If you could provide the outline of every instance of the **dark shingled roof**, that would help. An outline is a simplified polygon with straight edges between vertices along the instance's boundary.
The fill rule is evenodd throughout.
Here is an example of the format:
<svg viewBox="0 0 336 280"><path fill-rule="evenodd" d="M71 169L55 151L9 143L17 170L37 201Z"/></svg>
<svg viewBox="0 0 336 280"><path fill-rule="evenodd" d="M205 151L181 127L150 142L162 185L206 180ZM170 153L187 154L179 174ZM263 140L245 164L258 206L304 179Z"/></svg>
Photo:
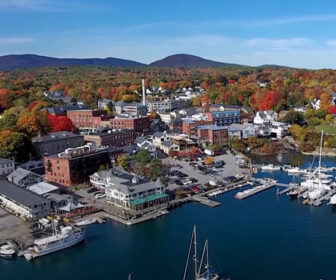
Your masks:
<svg viewBox="0 0 336 280"><path fill-rule="evenodd" d="M20 204L25 206L28 207L32 205L43 203L48 201L48 200L32 192L25 189L19 187L5 180L0 180L0 199L2 195L3 196L8 198L19 203Z"/></svg>

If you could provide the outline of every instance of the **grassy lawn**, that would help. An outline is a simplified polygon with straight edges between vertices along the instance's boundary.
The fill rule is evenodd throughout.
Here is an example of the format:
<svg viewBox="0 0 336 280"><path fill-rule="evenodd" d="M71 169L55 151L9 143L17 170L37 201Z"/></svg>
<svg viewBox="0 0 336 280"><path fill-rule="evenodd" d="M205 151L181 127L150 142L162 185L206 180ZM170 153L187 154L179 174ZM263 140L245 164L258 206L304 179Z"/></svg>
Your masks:
<svg viewBox="0 0 336 280"><path fill-rule="evenodd" d="M315 127L316 131L321 132L323 129L324 133L329 134L335 134L336 136L336 125L326 124L322 124L320 125L319 125Z"/></svg>

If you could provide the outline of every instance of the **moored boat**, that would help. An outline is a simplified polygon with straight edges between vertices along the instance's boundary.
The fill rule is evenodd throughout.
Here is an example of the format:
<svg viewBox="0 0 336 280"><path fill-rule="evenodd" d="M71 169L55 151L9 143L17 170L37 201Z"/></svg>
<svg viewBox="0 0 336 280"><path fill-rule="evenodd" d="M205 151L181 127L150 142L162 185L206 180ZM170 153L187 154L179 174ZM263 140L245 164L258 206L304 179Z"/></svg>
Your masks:
<svg viewBox="0 0 336 280"><path fill-rule="evenodd" d="M79 222L76 223L77 226L87 226L93 224L97 222L97 219L92 218L94 219L89 219L83 220Z"/></svg>
<svg viewBox="0 0 336 280"><path fill-rule="evenodd" d="M16 247L13 243L9 242L5 243L7 244L0 245L0 256L1 258L10 259L15 255L16 251Z"/></svg>
<svg viewBox="0 0 336 280"><path fill-rule="evenodd" d="M49 254L71 247L83 241L85 236L85 231L80 230L75 228L71 226L66 226L59 229L53 227L53 233L49 236L42 238L34 240L34 246L28 249L24 256L26 260L30 260L35 258Z"/></svg>

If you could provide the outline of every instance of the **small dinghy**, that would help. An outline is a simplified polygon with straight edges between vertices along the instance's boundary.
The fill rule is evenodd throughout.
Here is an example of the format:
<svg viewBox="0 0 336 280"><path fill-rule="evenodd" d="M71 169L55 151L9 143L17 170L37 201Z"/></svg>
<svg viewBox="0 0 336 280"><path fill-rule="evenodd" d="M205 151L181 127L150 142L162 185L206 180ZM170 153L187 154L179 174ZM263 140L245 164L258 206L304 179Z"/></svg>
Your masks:
<svg viewBox="0 0 336 280"><path fill-rule="evenodd" d="M13 258L13 257L16 252L16 247L13 243L9 242L5 243L7 244L0 245L0 257L7 259L9 259Z"/></svg>
<svg viewBox="0 0 336 280"><path fill-rule="evenodd" d="M76 223L77 226L87 226L93 224L97 222L97 219L85 219L87 220L83 220L81 221Z"/></svg>

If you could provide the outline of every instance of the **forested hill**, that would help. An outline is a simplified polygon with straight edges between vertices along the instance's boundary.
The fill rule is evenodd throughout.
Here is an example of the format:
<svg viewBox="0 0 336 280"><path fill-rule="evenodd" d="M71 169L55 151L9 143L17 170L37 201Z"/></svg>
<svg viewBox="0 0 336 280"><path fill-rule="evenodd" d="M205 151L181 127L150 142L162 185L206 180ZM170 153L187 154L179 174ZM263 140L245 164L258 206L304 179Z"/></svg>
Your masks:
<svg viewBox="0 0 336 280"><path fill-rule="evenodd" d="M26 54L22 55L12 55L0 56L0 70L9 70L23 68L39 67L58 66L82 66L86 65L97 66L103 66L126 67L137 67L146 66L146 65L135 61L116 58L111 57L105 58L89 58L85 59L67 58L58 58L42 56L30 54Z"/></svg>

